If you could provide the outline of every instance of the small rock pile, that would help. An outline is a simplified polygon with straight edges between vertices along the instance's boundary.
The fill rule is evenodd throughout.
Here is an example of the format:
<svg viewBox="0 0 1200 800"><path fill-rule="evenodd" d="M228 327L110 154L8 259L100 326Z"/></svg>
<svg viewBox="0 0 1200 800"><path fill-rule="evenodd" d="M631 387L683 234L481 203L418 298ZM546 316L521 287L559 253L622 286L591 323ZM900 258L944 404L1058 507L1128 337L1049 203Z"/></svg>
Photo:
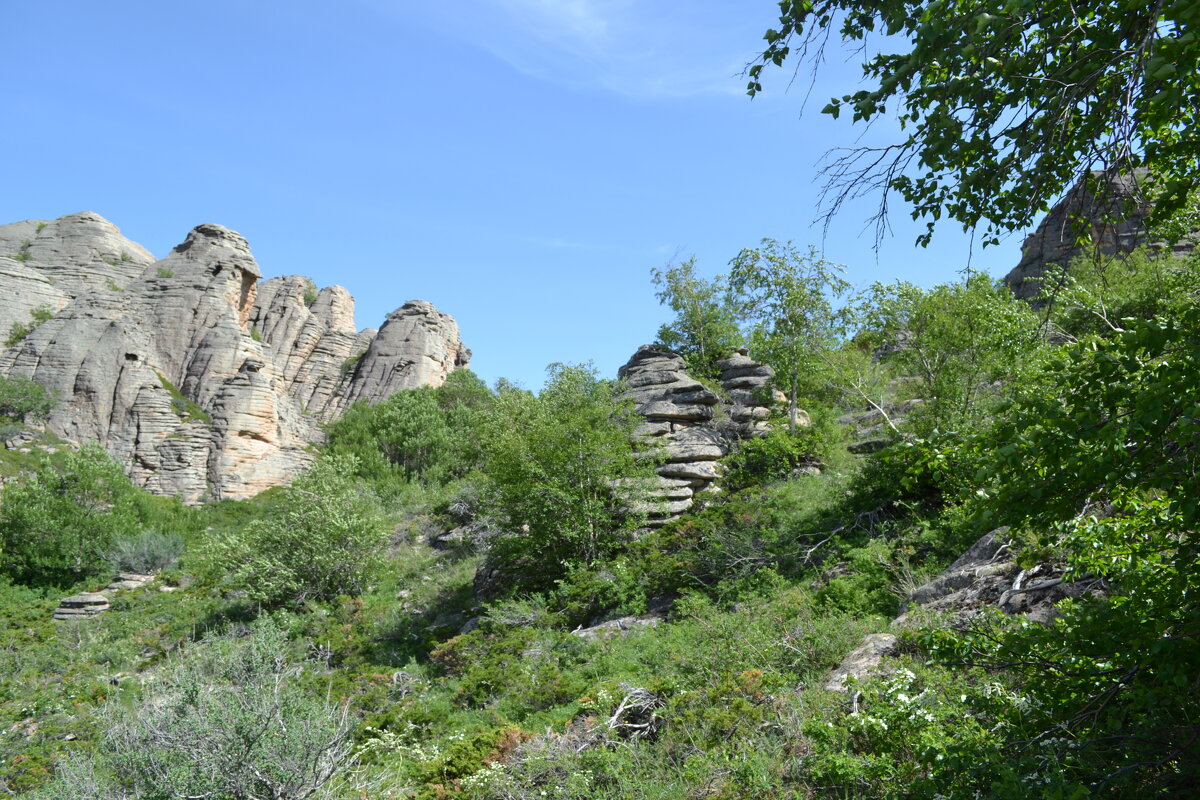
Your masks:
<svg viewBox="0 0 1200 800"><path fill-rule="evenodd" d="M119 573L116 580L110 584L101 592L85 592L62 599L53 614L53 619L61 621L93 617L107 610L110 604L106 592L111 592L141 588L156 579L154 575L131 573Z"/></svg>
<svg viewBox="0 0 1200 800"><path fill-rule="evenodd" d="M66 620L84 618L95 616L109 609L109 599L104 593L92 593L88 592L75 595L62 599L58 608L54 612L52 617L56 620Z"/></svg>

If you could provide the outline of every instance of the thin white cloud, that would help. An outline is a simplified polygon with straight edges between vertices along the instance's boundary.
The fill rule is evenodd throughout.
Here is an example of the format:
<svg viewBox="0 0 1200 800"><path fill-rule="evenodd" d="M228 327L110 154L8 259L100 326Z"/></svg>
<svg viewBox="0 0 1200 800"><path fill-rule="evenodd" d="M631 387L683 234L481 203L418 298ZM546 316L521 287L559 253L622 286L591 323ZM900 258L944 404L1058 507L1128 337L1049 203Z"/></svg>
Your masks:
<svg viewBox="0 0 1200 800"><path fill-rule="evenodd" d="M552 36L565 35L585 41L596 41L604 37L609 28L606 12L611 13L611 9L605 8L593 0L493 0L496 5L518 18L523 19Z"/></svg>
<svg viewBox="0 0 1200 800"><path fill-rule="evenodd" d="M547 82L585 90L600 90L637 98L683 97L706 94L742 94L745 82L738 75L752 56L771 17L741 8L724 0L478 0L467 23L458 4L422 5L419 11L376 0L376 7L407 15L419 14L443 32L485 50L522 73Z"/></svg>

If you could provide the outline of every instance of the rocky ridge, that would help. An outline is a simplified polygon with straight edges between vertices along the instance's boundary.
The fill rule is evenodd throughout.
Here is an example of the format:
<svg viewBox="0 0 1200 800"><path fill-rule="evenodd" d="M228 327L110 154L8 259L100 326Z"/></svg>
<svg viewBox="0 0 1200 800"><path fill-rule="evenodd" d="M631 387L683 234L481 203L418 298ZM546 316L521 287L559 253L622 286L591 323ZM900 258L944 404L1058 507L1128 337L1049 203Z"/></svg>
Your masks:
<svg viewBox="0 0 1200 800"><path fill-rule="evenodd" d="M30 378L56 392L60 400L47 425L55 434L75 442L98 442L123 464L134 481L152 491L188 501L244 498L287 481L311 461L310 443L321 440L320 422L333 419L355 400L378 401L401 389L440 384L451 370L467 365L471 353L462 345L455 320L422 301L411 301L393 313L379 330L354 330L354 299L337 285L319 290L306 278L288 277L264 280L244 238L219 225L200 225L164 259L158 260L98 215L83 212L51 221L30 220L0 227L0 286L11 300L0 311L0 331L23 325L29 331L0 354L0 375Z"/></svg>

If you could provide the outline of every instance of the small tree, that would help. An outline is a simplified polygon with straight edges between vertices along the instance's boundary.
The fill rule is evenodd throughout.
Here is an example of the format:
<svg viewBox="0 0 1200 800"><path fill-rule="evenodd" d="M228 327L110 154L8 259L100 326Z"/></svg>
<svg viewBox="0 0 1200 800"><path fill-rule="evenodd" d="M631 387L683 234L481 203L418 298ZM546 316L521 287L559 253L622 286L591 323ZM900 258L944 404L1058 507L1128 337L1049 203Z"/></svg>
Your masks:
<svg viewBox="0 0 1200 800"><path fill-rule="evenodd" d="M519 588L538 590L550 587L570 566L593 564L628 543L642 520L618 486L633 483L627 479L652 477L652 461L637 458L630 436L639 419L630 404L617 401L618 385L598 379L593 368L555 364L548 369L549 379L540 397L512 387L502 387L496 398L485 439L485 509L502 532L493 542L492 558L497 565L513 574Z"/></svg>
<svg viewBox="0 0 1200 800"><path fill-rule="evenodd" d="M47 419L56 402L53 393L34 381L20 377L0 377L0 416L17 422L43 421Z"/></svg>
<svg viewBox="0 0 1200 800"><path fill-rule="evenodd" d="M883 359L900 373L917 378L919 395L925 400L921 414L927 429L952 430L963 424L978 421L1002 395L993 386L998 381L1013 385L1037 368L1045 346L1037 316L1027 303L1013 297L1011 292L985 275L974 274L959 282L939 285L926 291L906 282L872 286L857 309L865 340L892 346Z"/></svg>
<svg viewBox="0 0 1200 800"><path fill-rule="evenodd" d="M266 518L254 520L240 531L223 536L212 546L215 568L227 576L232 585L245 591L250 599L265 606L298 605L308 600L330 600L342 594L360 594L386 544L388 528L376 508L376 501L361 489L353 477L358 461L352 456L330 456L319 459L310 471L283 490L282 499Z"/></svg>
<svg viewBox="0 0 1200 800"><path fill-rule="evenodd" d="M425 387L397 392L379 404L356 403L341 418L330 425L326 453L358 456L358 475L375 482L380 488L388 479L427 484L440 484L463 476L476 467L480 459L479 442L476 430L480 413L490 403L491 394L484 383L468 370L454 370L441 387Z"/></svg>
<svg viewBox="0 0 1200 800"><path fill-rule="evenodd" d="M733 307L727 302L727 288L725 276L718 276L710 281L696 275L694 257L676 265L668 265L665 270L652 269L653 283L660 289L655 295L661 303L668 306L676 315L674 320L660 327L657 341L683 356L692 376L715 379L719 373L716 362L738 347L742 340Z"/></svg>
<svg viewBox="0 0 1200 800"><path fill-rule="evenodd" d="M814 247L805 255L792 245L765 238L758 249L744 249L732 260L729 280L730 302L750 325L750 341L755 353L772 364L784 375L790 389L790 420L794 428L799 392L803 390L813 391L817 386L816 378L826 361L820 356L836 343L840 323L832 301L849 290L849 285L841 276L844 267L820 257Z"/></svg>

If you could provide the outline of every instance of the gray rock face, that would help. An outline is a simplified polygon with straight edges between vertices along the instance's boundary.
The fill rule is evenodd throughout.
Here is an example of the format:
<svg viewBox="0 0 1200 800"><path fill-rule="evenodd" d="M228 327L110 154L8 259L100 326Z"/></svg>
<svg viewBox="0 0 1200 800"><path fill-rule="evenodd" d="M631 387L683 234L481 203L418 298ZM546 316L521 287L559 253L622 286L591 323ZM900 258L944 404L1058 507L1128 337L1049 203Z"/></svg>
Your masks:
<svg viewBox="0 0 1200 800"><path fill-rule="evenodd" d="M1152 207L1146 195L1146 174L1140 171L1132 175L1108 177L1110 188L1102 198L1090 191L1081 183L1072 188L1060 202L1052 208L1036 229L1023 243L1021 262L1003 278L1018 298L1034 299L1041 291L1039 280L1050 266L1066 268L1075 257L1097 251L1103 256L1124 255L1140 245L1148 243L1146 221ZM1198 242L1195 236L1173 245L1176 254L1191 252ZM1106 218L1116 218L1114 222L1098 222ZM1081 240L1090 243L1082 247L1078 244Z"/></svg>
<svg viewBox="0 0 1200 800"><path fill-rule="evenodd" d="M738 352L716 363L721 370L720 382L730 397L729 412L730 419L739 426L741 436L752 436L765 434L769 429L767 422L771 405L786 402L787 398L777 391L771 391L768 387L775 374L774 370L768 365L754 361L743 352Z"/></svg>
<svg viewBox="0 0 1200 800"><path fill-rule="evenodd" d="M715 409L720 403L719 396L686 374L683 358L664 348L648 345L640 348L628 362L618 370L618 377L628 386L624 396L633 400L637 411L646 420L634 434L663 448L666 462L657 468L660 483L646 488L648 499L644 506L650 527L659 527L688 510L693 505L695 492L705 488L720 475L720 466L715 461L729 452L729 440L711 424Z"/></svg>
<svg viewBox="0 0 1200 800"><path fill-rule="evenodd" d="M692 508L696 494L709 488L722 474L718 460L729 453L733 440L766 433L767 404L776 400L766 387L774 374L773 369L738 353L721 362L722 383L730 398L725 400L686 373L683 357L660 346L642 346L617 373L627 387L625 397L632 399L644 421L635 431L635 436L662 447L666 461L657 468L659 484L647 487L649 498L645 505L649 527L659 527Z"/></svg>
<svg viewBox="0 0 1200 800"><path fill-rule="evenodd" d="M438 383L469 358L453 320L420 300L406 305L388 321L395 333L378 347L376 331L354 331L352 296L339 286L317 291L306 278L287 277L259 283L261 273L243 237L218 225L200 225L161 262L119 234L116 227L94 214L79 214L48 222L31 221L0 227L0 260L0 289L21 300L4 311L25 325L35 307L48 306L56 314L0 355L0 375L28 377L57 392L61 401L47 424L56 434L75 442L98 442L126 467L134 481L154 492L182 497L186 501L247 497L288 480L311 461L308 445L322 437L318 422L332 419L357 398L375 402L400 388Z"/></svg>
<svg viewBox="0 0 1200 800"><path fill-rule="evenodd" d="M850 680L860 681L879 671L884 658L895 653L898 645L898 636L888 633L878 633L865 636L858 646L847 655L840 664L831 674L825 686L825 690L848 693Z"/></svg>
<svg viewBox="0 0 1200 800"><path fill-rule="evenodd" d="M1051 565L1042 565L1023 571L1012 559L1005 529L1001 528L984 535L940 575L911 592L901 615L891 623L900 628L909 623L910 612L917 607L948 614L951 626L964 627L987 606L996 606L1009 615L1022 615L1037 622L1047 622L1057 614L1056 605L1066 597L1079 597L1090 592L1104 591L1103 583L1093 578L1067 582L1062 579L1062 572Z"/></svg>
<svg viewBox="0 0 1200 800"><path fill-rule="evenodd" d="M83 593L71 596L62 599L53 614L55 620L63 621L91 617L102 613L109 608L109 601L107 596L101 593Z"/></svg>
<svg viewBox="0 0 1200 800"><path fill-rule="evenodd" d="M391 313L369 345L354 369L338 410L358 400L376 402L398 391L425 385L441 385L452 370L468 365L471 353L460 341L458 327L453 318L440 312L429 302L413 300Z"/></svg>

